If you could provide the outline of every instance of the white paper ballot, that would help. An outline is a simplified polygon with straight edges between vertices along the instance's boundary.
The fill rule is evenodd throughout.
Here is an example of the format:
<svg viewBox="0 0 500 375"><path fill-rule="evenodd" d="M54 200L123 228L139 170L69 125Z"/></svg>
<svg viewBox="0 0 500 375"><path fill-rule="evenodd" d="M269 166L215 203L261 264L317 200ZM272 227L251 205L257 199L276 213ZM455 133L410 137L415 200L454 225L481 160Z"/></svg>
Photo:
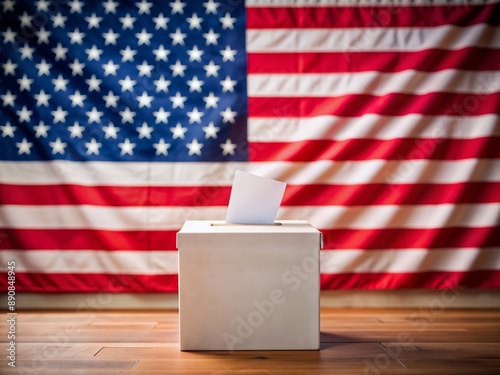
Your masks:
<svg viewBox="0 0 500 375"><path fill-rule="evenodd" d="M248 173L241 171L236 171L231 192L226 218L226 223L237 224L273 224L275 219L286 188L286 183Z"/></svg>

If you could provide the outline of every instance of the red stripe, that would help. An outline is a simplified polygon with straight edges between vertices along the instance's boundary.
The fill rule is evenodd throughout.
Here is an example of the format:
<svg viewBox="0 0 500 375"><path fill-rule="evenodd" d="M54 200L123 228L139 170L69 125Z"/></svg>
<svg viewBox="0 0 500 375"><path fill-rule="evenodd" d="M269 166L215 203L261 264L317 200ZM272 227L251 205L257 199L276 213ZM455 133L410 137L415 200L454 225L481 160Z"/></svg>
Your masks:
<svg viewBox="0 0 500 375"><path fill-rule="evenodd" d="M62 274L28 273L16 273L16 292L45 293L64 293L68 292L77 293L139 293L162 292L178 292L178 279L177 275L126 275L104 274ZM7 278L4 272L0 280L0 291L7 292ZM85 305L81 308L85 309Z"/></svg>
<svg viewBox="0 0 500 375"><path fill-rule="evenodd" d="M432 6L388 7L384 6L366 7L296 7L292 8L280 7L247 7L247 28L252 29L301 28L356 28L379 27L434 27L444 25L466 26L483 23L495 26L500 24L500 7L498 3L485 6Z"/></svg>
<svg viewBox="0 0 500 375"><path fill-rule="evenodd" d="M211 186L204 186L200 187L186 186L171 187L167 186L101 186L63 185L24 185L0 184L0 204L39 205L63 205L82 204L106 206L187 206L191 207L204 206L228 206L231 187Z"/></svg>
<svg viewBox="0 0 500 375"><path fill-rule="evenodd" d="M500 182L468 182L449 184L393 184L385 183L373 184L339 185L314 184L310 185L287 185L281 206L367 205L404 204L481 203L500 202ZM13 205L71 205L76 204L106 206L173 206L194 207L227 206L229 199L231 187L225 186L214 186L206 188L207 196L201 195L193 199L193 196L187 196L186 192L197 192L199 188L185 187L135 187L113 186L49 185L18 185L0 184L0 204ZM175 201L173 197L180 197Z"/></svg>
<svg viewBox="0 0 500 375"><path fill-rule="evenodd" d="M499 226L471 228L454 227L430 229L323 229L324 249L382 249L435 248L465 248L496 247L500 246ZM168 231L120 231L69 229L50 230L28 229L1 229L0 234L0 250L24 249L35 250L58 250L62 249L73 250L133 250L137 251L146 250L176 250L176 230Z"/></svg>
<svg viewBox="0 0 500 375"><path fill-rule="evenodd" d="M500 70L500 50L474 47L454 51L434 49L413 52L349 52L327 53L251 53L247 55L248 67L249 74L270 73L324 73L376 71L390 73L408 70L415 70L425 72L434 72L449 69L483 71L491 71Z"/></svg>
<svg viewBox="0 0 500 375"><path fill-rule="evenodd" d="M321 274L321 289L391 289L414 288L423 288L445 290L449 290L449 297L454 295L458 297L462 291L468 288L500 288L500 271L488 271L451 272L445 272L441 271L437 272L401 273L359 273L325 274Z"/></svg>
<svg viewBox="0 0 500 375"><path fill-rule="evenodd" d="M366 94L349 95L334 97L267 97L261 98L252 97L248 99L248 109L250 117L309 117L327 115L350 117L361 116L370 113L388 116L402 116L414 113L433 116L438 115L472 116L488 114L500 114L500 93L487 94L443 93L433 93L421 95L398 93L393 93L382 96L378 96Z"/></svg>
<svg viewBox="0 0 500 375"><path fill-rule="evenodd" d="M16 292L25 292L49 293L53 292L94 293L137 293L160 292L178 292L178 280L177 275L118 275L96 274L51 274L29 273L16 273ZM361 273L321 274L321 289L385 289L408 288L455 289L459 291L465 288L500 288L500 271L470 271L466 272L432 272L410 273ZM7 292L7 278L4 272L0 280L0 291Z"/></svg>
<svg viewBox="0 0 500 375"><path fill-rule="evenodd" d="M337 205L351 206L362 205L409 205L453 203L457 204L470 203L487 203L500 202L500 182L466 182L468 183L445 184L382 184L340 185L311 185L307 186L287 185L282 206L314 206Z"/></svg>
<svg viewBox="0 0 500 375"><path fill-rule="evenodd" d="M408 160L426 159L433 160L457 160L473 158L500 158L500 137L484 137L473 139L448 139L430 138L422 139L410 138L389 140L359 139L341 141L319 140L313 140L294 142L272 142L260 143L256 142L249 145L249 160L257 162L266 161L291 161L295 162L325 160L343 161L354 160L370 160L374 159L397 160L403 159Z"/></svg>
<svg viewBox="0 0 500 375"><path fill-rule="evenodd" d="M493 226L491 227L470 228L462 227L452 227L429 229L339 229L322 230L324 246L325 249L399 249L422 248L471 248L494 247L500 246L500 236L498 236L500 226Z"/></svg>
<svg viewBox="0 0 500 375"><path fill-rule="evenodd" d="M59 229L55 230L35 229L2 229L0 232L0 249L18 249L41 250L45 249L54 250L62 249L75 250L81 249L96 250L176 250L176 230L166 231L121 231L101 230L79 229Z"/></svg>

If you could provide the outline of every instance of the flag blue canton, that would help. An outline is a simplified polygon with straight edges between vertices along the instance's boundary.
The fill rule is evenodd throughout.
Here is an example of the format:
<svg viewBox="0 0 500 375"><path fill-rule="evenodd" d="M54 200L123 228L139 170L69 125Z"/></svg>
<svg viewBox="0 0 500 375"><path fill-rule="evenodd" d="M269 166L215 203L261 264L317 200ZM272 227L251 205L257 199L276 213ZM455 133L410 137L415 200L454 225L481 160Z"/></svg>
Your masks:
<svg viewBox="0 0 500 375"><path fill-rule="evenodd" d="M82 161L242 161L248 160L247 141L247 105L244 1L230 6L214 1L111 1L102 2L18 1L7 0L0 3L0 105L0 160L49 160L56 159Z"/></svg>

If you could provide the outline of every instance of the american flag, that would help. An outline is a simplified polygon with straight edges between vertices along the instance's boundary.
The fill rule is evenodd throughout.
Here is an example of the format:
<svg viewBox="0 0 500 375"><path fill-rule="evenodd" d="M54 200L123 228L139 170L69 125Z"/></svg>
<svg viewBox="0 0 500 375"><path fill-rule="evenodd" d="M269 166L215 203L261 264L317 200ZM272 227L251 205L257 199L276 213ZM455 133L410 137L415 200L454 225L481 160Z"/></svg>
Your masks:
<svg viewBox="0 0 500 375"><path fill-rule="evenodd" d="M177 292L177 257L175 236L185 220L224 219L234 173L237 168L288 183L278 219L306 219L325 234L321 266L323 289L447 288L458 285L483 288L500 288L500 118L500 6L499 2L358 0L354 3L343 0L106 1L102 2L5 0L0 3L0 265L2 290L7 290L7 264L15 260L18 292Z"/></svg>

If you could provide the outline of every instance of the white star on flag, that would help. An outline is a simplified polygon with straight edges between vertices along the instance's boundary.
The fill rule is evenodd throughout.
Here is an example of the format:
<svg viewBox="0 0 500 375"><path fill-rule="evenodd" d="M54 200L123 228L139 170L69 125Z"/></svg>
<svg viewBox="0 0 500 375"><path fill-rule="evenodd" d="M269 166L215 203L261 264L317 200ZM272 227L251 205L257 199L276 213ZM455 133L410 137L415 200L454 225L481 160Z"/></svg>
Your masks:
<svg viewBox="0 0 500 375"><path fill-rule="evenodd" d="M177 28L175 33L170 33L169 35L172 39L172 45L174 46L178 44L180 45L184 45L185 44L184 39L186 38L187 34L181 32L180 28Z"/></svg>
<svg viewBox="0 0 500 375"><path fill-rule="evenodd" d="M116 45L117 43L117 38L121 35L118 33L114 33L112 29L109 29L109 31L105 33L102 34L105 39L105 45Z"/></svg>
<svg viewBox="0 0 500 375"><path fill-rule="evenodd" d="M72 102L72 107L84 107L84 101L87 97L86 95L82 95L77 89L74 94L69 96Z"/></svg>
<svg viewBox="0 0 500 375"><path fill-rule="evenodd" d="M55 55L55 61L64 60L66 59L66 54L68 50L68 48L63 47L61 43L58 43L56 47L52 49L52 51Z"/></svg>
<svg viewBox="0 0 500 375"><path fill-rule="evenodd" d="M142 29L141 33L137 33L136 36L138 40L138 45L150 45L150 39L152 38L153 34L151 33L146 33L148 32L144 29Z"/></svg>
<svg viewBox="0 0 500 375"><path fill-rule="evenodd" d="M126 154L131 155L133 155L133 150L136 146L136 144L130 142L129 138L126 138L124 142L123 143L119 143L118 146L121 150L120 156L121 154L122 156Z"/></svg>
<svg viewBox="0 0 500 375"><path fill-rule="evenodd" d="M183 139L185 138L185 133L186 133L188 129L186 127L182 127L180 123L176 123L178 124L174 127L171 127L170 130L172 132L174 140L178 138Z"/></svg>
<svg viewBox="0 0 500 375"><path fill-rule="evenodd" d="M169 80L165 80L164 76L162 74L159 79L154 81L153 82L156 87L156 92L162 92L160 91L168 92L168 87L171 82Z"/></svg>
<svg viewBox="0 0 500 375"><path fill-rule="evenodd" d="M86 114L88 117L89 124L94 123L92 122L100 123L101 121L101 117L103 114L103 112L96 109L96 107L93 107L91 111L86 112Z"/></svg>
<svg viewBox="0 0 500 375"><path fill-rule="evenodd" d="M49 42L49 38L51 34L52 33L48 31L43 27L41 27L35 34L37 37L37 44L48 44Z"/></svg>
<svg viewBox="0 0 500 375"><path fill-rule="evenodd" d="M85 82L88 84L89 88L89 92L95 91L99 92L100 90L100 85L102 82L103 81L99 79L93 74L90 79L86 80Z"/></svg>
<svg viewBox="0 0 500 375"><path fill-rule="evenodd" d="M220 22L222 23L222 29L234 29L234 23L236 22L236 18L232 18L228 12L227 12L223 18L220 18Z"/></svg>
<svg viewBox="0 0 500 375"><path fill-rule="evenodd" d="M64 154L65 152L65 150L64 150L67 145L67 143L62 142L60 138L58 137L55 142L49 142L49 146L52 148L52 154L58 154L56 153Z"/></svg>
<svg viewBox="0 0 500 375"><path fill-rule="evenodd" d="M230 123L234 123L235 121L235 116L238 114L234 111L232 111L228 106L225 111L220 112L220 113L223 118L223 123L230 122Z"/></svg>
<svg viewBox="0 0 500 375"><path fill-rule="evenodd" d="M54 120L53 120L55 125L56 124L59 122L60 122L64 123L65 121L66 116L68 115L68 112L63 110L61 106L58 106L57 110L51 112L53 116Z"/></svg>
<svg viewBox="0 0 500 375"><path fill-rule="evenodd" d="M163 45L161 45L157 48L159 49L154 49L153 52L155 55L155 60L158 61L167 61L168 57L168 56L170 53L170 51L165 49Z"/></svg>
<svg viewBox="0 0 500 375"><path fill-rule="evenodd" d="M108 0L102 4L104 6L105 10L105 14L116 14L116 10L119 4L120 3L110 0Z"/></svg>
<svg viewBox="0 0 500 375"><path fill-rule="evenodd" d="M18 153L19 155L26 154L31 154L31 148L33 145L33 143L27 141L26 138L23 138L22 142L18 143L16 143L16 145L18 148Z"/></svg>
<svg viewBox="0 0 500 375"><path fill-rule="evenodd" d="M100 60L100 56L103 52L103 50L98 49L94 44L90 49L86 49L85 51L87 55L87 58L89 61L94 60L98 61Z"/></svg>
<svg viewBox="0 0 500 375"><path fill-rule="evenodd" d="M21 53L21 58L22 60L26 59L31 60L33 59L33 54L35 50L35 48L33 48L29 47L29 45L25 43L19 50ZM58 55L56 55L56 62L58 59Z"/></svg>
<svg viewBox="0 0 500 375"><path fill-rule="evenodd" d="M133 124L134 117L136 114L136 112L131 111L129 107L126 107L124 111L120 111L119 113L122 118L122 124L129 123Z"/></svg>
<svg viewBox="0 0 500 375"><path fill-rule="evenodd" d="M105 132L105 139L111 138L116 139L117 139L117 134L120 130L120 128L115 126L114 125L113 123L109 123L108 125L103 127L103 129Z"/></svg>
<svg viewBox="0 0 500 375"><path fill-rule="evenodd" d="M204 97L203 99L206 103L205 107L208 108L217 108L217 104L220 99L221 98L215 97L215 96L213 92L210 92L208 96Z"/></svg>
<svg viewBox="0 0 500 375"><path fill-rule="evenodd" d="M146 122L144 122L141 127L137 127L136 130L138 131L139 135L139 139L145 138L150 139L151 139L151 133L152 133L154 128L153 127L149 127Z"/></svg>
<svg viewBox="0 0 500 375"><path fill-rule="evenodd" d="M19 90L21 91L25 90L29 92L31 89L31 84L33 83L33 79L29 79L25 73L22 78L17 80L17 81L19 85Z"/></svg>
<svg viewBox="0 0 500 375"><path fill-rule="evenodd" d="M81 13L82 11L82 6L85 4L82 2L77 0L73 0L68 3L70 6L70 12L73 13Z"/></svg>
<svg viewBox="0 0 500 375"><path fill-rule="evenodd" d="M3 106L5 107L10 106L14 106L14 102L17 97L17 96L12 94L9 89L6 94L2 95L1 96L3 102Z"/></svg>
<svg viewBox="0 0 500 375"><path fill-rule="evenodd" d="M119 82L119 83L122 87L121 91L123 92L128 91L133 92L133 87L135 86L136 82L136 81L131 79L129 75L128 74L125 78L125 79L117 81Z"/></svg>
<svg viewBox="0 0 500 375"><path fill-rule="evenodd" d="M189 118L189 123L191 124L196 122L201 124L201 119L204 113L199 111L197 107L195 107L192 111L188 111L187 114L187 115Z"/></svg>
<svg viewBox="0 0 500 375"><path fill-rule="evenodd" d="M161 108L157 111L153 112L153 114L156 118L155 124L156 123L168 123L168 117L169 117L171 113L167 111L165 111L163 107L159 107Z"/></svg>
<svg viewBox="0 0 500 375"><path fill-rule="evenodd" d="M237 145L232 143L230 139L227 139L225 143L221 144L220 145L223 151L223 155L234 155Z"/></svg>
<svg viewBox="0 0 500 375"><path fill-rule="evenodd" d="M99 155L99 150L102 145L102 144L98 142L93 138L92 138L90 142L86 142L85 145L86 148L87 146L87 155L96 154L94 155Z"/></svg>
<svg viewBox="0 0 500 375"><path fill-rule="evenodd" d="M106 102L105 104L106 108L108 108L113 107L113 108L117 107L117 104L120 97L116 95L114 95L112 91L109 91L108 94L103 96L103 98Z"/></svg>
<svg viewBox="0 0 500 375"><path fill-rule="evenodd" d="M165 143L164 139L162 138L161 138L158 143L154 143L153 146L156 150L156 155L168 155L168 149L169 149L171 145L169 143Z"/></svg>
<svg viewBox="0 0 500 375"><path fill-rule="evenodd" d="M108 63L102 65L102 66L104 69L104 74L105 76L110 75L116 76L117 72L117 70L119 67L119 65L118 64L114 64L112 60L109 60Z"/></svg>
<svg viewBox="0 0 500 375"><path fill-rule="evenodd" d="M39 93L40 94L35 94L34 96L37 102L36 101L36 106L39 107L44 106L48 107L49 105L49 100L51 97L51 95L44 93L46 92L42 89Z"/></svg>
<svg viewBox="0 0 500 375"><path fill-rule="evenodd" d="M154 17L153 20L155 23L155 30L164 29L162 30L167 30L167 24L169 20L169 18L164 17L162 12L158 15L158 17Z"/></svg>
<svg viewBox="0 0 500 375"><path fill-rule="evenodd" d="M172 103L172 108L184 108L184 103L187 99L188 98L183 96L179 93L181 92L177 92L175 96L171 97L170 98L173 104Z"/></svg>
<svg viewBox="0 0 500 375"><path fill-rule="evenodd" d="M175 2L171 2L170 5L172 8L172 14L177 14L175 13L183 14L184 12L183 8L186 6L186 3L184 3L180 0L175 0Z"/></svg>
<svg viewBox="0 0 500 375"><path fill-rule="evenodd" d="M0 128L2 131L2 138L9 137L14 138L14 133L17 128L17 127L11 125L10 122L7 122L6 125L0 126Z"/></svg>
<svg viewBox="0 0 500 375"><path fill-rule="evenodd" d="M71 126L70 126L67 128L70 133L70 138L82 138L83 136L83 132L85 129L85 127L81 126L80 126L78 122L73 122L75 123Z"/></svg>
<svg viewBox="0 0 500 375"><path fill-rule="evenodd" d="M190 156L195 155L201 155L201 149L203 148L203 144L199 143L197 139L192 139L194 140L190 143L187 143L186 147L189 149L188 155Z"/></svg>
<svg viewBox="0 0 500 375"><path fill-rule="evenodd" d="M127 13L125 17L120 17L119 19L121 23L122 21L122 27L124 30L127 29L133 29L133 25L136 19L135 17L131 17L129 13Z"/></svg>
<svg viewBox="0 0 500 375"><path fill-rule="evenodd" d="M72 64L71 62L69 65L70 69L71 68L73 77L74 76L79 75L83 75L83 69L85 66L85 64L84 63L80 63L78 59L75 59Z"/></svg>
<svg viewBox="0 0 500 375"><path fill-rule="evenodd" d="M19 123L20 122L29 122L32 114L33 114L33 111L28 110L26 106L23 106L21 110L20 111L16 111L16 113L18 116Z"/></svg>
<svg viewBox="0 0 500 375"><path fill-rule="evenodd" d="M213 13L211 14L216 14L219 4L217 3L212 0L208 0L208 2L204 2L203 5L206 9L206 13L208 14Z"/></svg>
<svg viewBox="0 0 500 375"><path fill-rule="evenodd" d="M35 65L38 70L38 75L39 77L45 75L49 76L50 74L50 69L52 66L52 64L48 64L45 59L41 59L43 60L38 64Z"/></svg>
<svg viewBox="0 0 500 375"><path fill-rule="evenodd" d="M2 66L4 70L4 74L7 75L15 75L15 69L16 69L18 65L12 62L10 58L6 63L2 64ZM43 61L45 61L44 59ZM37 66L38 68L38 65Z"/></svg>
<svg viewBox="0 0 500 375"><path fill-rule="evenodd" d="M217 137L217 133L220 129L219 127L215 127L213 122L210 122L208 126L202 128L202 129L205 133L205 137L206 139L211 138L216 139Z"/></svg>
<svg viewBox="0 0 500 375"><path fill-rule="evenodd" d="M78 28L76 28L73 32L69 32L68 35L70 38L70 43L73 44L77 44L81 45L83 43L83 39L85 35L85 33L80 32Z"/></svg>
<svg viewBox="0 0 500 375"><path fill-rule="evenodd" d="M190 30L194 29L201 30L201 23L203 20L202 18L198 17L199 16L195 13L193 13L192 17L187 18L188 23L190 24L189 28Z"/></svg>
<svg viewBox="0 0 500 375"><path fill-rule="evenodd" d="M199 80L198 77L194 76L192 80L188 80L187 83L189 87L190 87L189 92L194 92L194 91L202 93L202 89L201 88L204 82Z"/></svg>
<svg viewBox="0 0 500 375"><path fill-rule="evenodd" d="M214 32L213 29L210 29L208 33L204 33L203 36L206 40L206 45L212 45L210 44L217 45L217 41L220 36L220 34Z"/></svg>
<svg viewBox="0 0 500 375"><path fill-rule="evenodd" d="M151 102L152 102L154 98L153 96L149 96L145 90L141 95L142 96L137 97L139 104L139 108L144 108L142 107L150 108L151 106Z"/></svg>
<svg viewBox="0 0 500 375"><path fill-rule="evenodd" d="M51 81L54 85L54 91L66 91L67 89L66 85L69 83L69 80L64 78L60 73L57 78Z"/></svg>
<svg viewBox="0 0 500 375"><path fill-rule="evenodd" d="M67 17L63 16L59 11L55 16L51 16L52 21L53 23L53 27L55 28L59 27L63 28L65 27L65 23L67 19Z"/></svg>
<svg viewBox="0 0 500 375"><path fill-rule="evenodd" d="M46 126L42 120L38 125L37 125L32 128L36 131L35 136L37 138L44 137L42 138L47 138L48 136L48 131L50 128L51 127L47 125Z"/></svg>
<svg viewBox="0 0 500 375"><path fill-rule="evenodd" d="M136 5L139 9L139 14L150 14L151 12L150 8L154 5L153 4L145 0L141 0L141 2L137 3L136 4Z"/></svg>

